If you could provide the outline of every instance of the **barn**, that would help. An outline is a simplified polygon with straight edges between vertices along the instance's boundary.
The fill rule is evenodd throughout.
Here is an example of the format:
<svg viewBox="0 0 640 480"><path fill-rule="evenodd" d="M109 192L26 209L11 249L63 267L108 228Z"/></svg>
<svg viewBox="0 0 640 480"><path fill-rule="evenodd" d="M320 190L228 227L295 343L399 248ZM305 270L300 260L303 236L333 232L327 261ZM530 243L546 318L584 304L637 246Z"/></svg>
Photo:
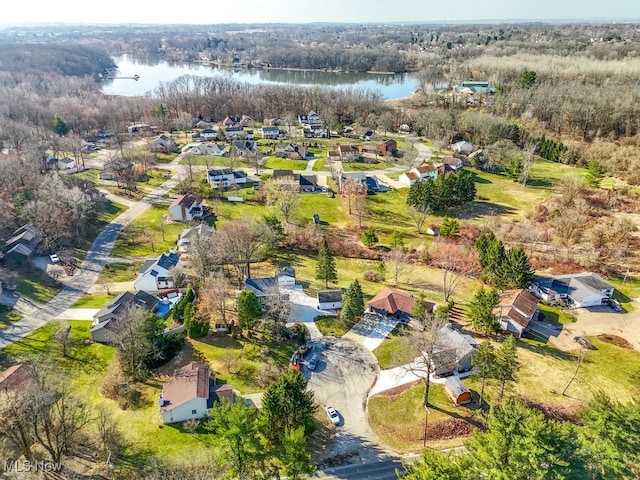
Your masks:
<svg viewBox="0 0 640 480"><path fill-rule="evenodd" d="M458 406L468 404L472 402L472 396L471 392L462 382L458 377L454 376L448 378L445 382L445 390L448 395L457 407Z"/></svg>

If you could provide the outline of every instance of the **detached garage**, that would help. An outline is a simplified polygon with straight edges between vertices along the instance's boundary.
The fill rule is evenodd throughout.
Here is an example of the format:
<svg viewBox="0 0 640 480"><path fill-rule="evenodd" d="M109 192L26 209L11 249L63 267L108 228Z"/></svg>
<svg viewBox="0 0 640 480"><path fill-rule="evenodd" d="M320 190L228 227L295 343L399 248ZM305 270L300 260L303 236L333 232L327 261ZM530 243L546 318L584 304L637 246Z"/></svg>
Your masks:
<svg viewBox="0 0 640 480"><path fill-rule="evenodd" d="M445 382L445 390L448 395L457 407L458 406L468 404L472 402L472 396L471 392L462 382L458 377L453 376L448 378Z"/></svg>
<svg viewBox="0 0 640 480"><path fill-rule="evenodd" d="M336 310L341 308L342 306L343 293L341 289L330 289L326 290L321 290L317 292L318 308L321 310Z"/></svg>

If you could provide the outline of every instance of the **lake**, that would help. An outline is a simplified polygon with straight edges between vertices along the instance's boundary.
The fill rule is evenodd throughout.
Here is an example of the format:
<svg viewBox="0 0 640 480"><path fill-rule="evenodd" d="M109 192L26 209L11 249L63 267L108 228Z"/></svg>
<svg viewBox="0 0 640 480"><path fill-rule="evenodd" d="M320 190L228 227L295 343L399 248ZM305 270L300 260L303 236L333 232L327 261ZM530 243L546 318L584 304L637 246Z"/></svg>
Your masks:
<svg viewBox="0 0 640 480"><path fill-rule="evenodd" d="M417 89L417 80L410 74L339 73L335 72L249 69L236 69L198 64L169 63L156 56L138 57L124 55L113 59L118 66L117 77L132 77L139 74L139 79L121 78L105 81L102 90L106 94L130 96L144 96L153 92L160 82L168 82L186 74L197 76L227 75L238 81L256 85L261 84L269 85L292 84L303 86L329 86L339 88L346 88L376 90L380 92L384 99L394 99L408 97Z"/></svg>

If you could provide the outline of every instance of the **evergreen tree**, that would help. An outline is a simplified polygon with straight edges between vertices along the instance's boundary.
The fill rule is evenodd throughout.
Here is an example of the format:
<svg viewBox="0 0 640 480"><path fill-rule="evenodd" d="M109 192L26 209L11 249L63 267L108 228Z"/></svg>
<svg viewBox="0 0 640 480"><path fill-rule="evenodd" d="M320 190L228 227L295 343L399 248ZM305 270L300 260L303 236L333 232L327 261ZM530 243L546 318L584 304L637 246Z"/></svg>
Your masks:
<svg viewBox="0 0 640 480"><path fill-rule="evenodd" d="M349 285L349 286L343 296L343 301L340 316L345 323L350 324L364 313L364 299L361 287L357 279Z"/></svg>
<svg viewBox="0 0 640 480"><path fill-rule="evenodd" d="M486 433L474 429L472 439L467 445L474 464L475 478L486 478L494 480L538 479L542 480L580 478L586 477L579 475L581 464L574 427L568 423L546 420L543 413L528 407L520 400L506 400L492 409L488 421L488 429Z"/></svg>
<svg viewBox="0 0 640 480"><path fill-rule="evenodd" d="M308 451L304 427L286 428L282 440L282 447L278 453L277 451L275 456L282 469L282 473L288 478L292 480L297 480L303 478L315 472L316 467L312 460L311 455Z"/></svg>
<svg viewBox="0 0 640 480"><path fill-rule="evenodd" d="M482 272L481 276L484 281L491 285L499 285L501 277L500 274L506 253L504 246L500 240L496 238L494 232L489 232L480 235L476 241L475 246L479 254L479 262L482 268Z"/></svg>
<svg viewBox="0 0 640 480"><path fill-rule="evenodd" d="M56 134L62 136L66 135L69 131L70 130L68 126L59 114L55 114L53 120L53 128Z"/></svg>
<svg viewBox="0 0 640 480"><path fill-rule="evenodd" d="M440 227L440 234L444 236L450 237L454 237L459 233L460 225L458 221L449 217L445 217Z"/></svg>
<svg viewBox="0 0 640 480"><path fill-rule="evenodd" d="M325 282L325 288L328 288L328 283L337 281L337 272L334 258L328 246L326 239L324 239L320 247L317 255L316 278Z"/></svg>
<svg viewBox="0 0 640 480"><path fill-rule="evenodd" d="M521 87L526 88L531 88L536 82L537 76L536 72L531 70L525 69L521 75L518 83Z"/></svg>
<svg viewBox="0 0 640 480"><path fill-rule="evenodd" d="M475 291L469 305L468 312L468 316L473 328L487 335L496 334L499 329L499 322L493 310L498 304L500 299L500 295L497 289L481 287Z"/></svg>
<svg viewBox="0 0 640 480"><path fill-rule="evenodd" d="M450 452L446 453L438 450L424 449L419 460L404 465L405 470L399 478L406 480L468 480L477 479L472 470L472 459L470 455L465 453L462 454Z"/></svg>
<svg viewBox="0 0 640 480"><path fill-rule="evenodd" d="M369 248L373 246L373 244L378 243L378 238L376 232L373 228L374 227L369 227L362 233L362 237L361 238L363 243Z"/></svg>
<svg viewBox="0 0 640 480"><path fill-rule="evenodd" d="M487 379L493 378L496 367L496 354L495 349L489 341L483 341L478 347L472 360L473 371L475 376L481 379L481 390L479 398L479 406L481 407L483 403L485 385Z"/></svg>
<svg viewBox="0 0 640 480"><path fill-rule="evenodd" d="M507 252L500 272L501 278L499 285L505 288L527 288L533 279L534 273L527 255L522 247L514 247Z"/></svg>
<svg viewBox="0 0 640 480"><path fill-rule="evenodd" d="M238 326L243 329L252 329L261 315L261 309L259 301L254 292L247 290L243 290L239 294L236 300L237 304L237 310Z"/></svg>
<svg viewBox="0 0 640 480"><path fill-rule="evenodd" d="M495 377L498 381L500 385L500 390L498 402L501 402L503 397L507 382L512 382L516 380L516 373L520 366L517 356L516 338L510 335L509 334L496 353L496 362Z"/></svg>
<svg viewBox="0 0 640 480"><path fill-rule="evenodd" d="M426 310L426 305L424 299L424 294L421 292L414 306L411 313L413 319L420 321L426 320L427 311Z"/></svg>
<svg viewBox="0 0 640 480"><path fill-rule="evenodd" d="M391 233L390 238L390 244L393 249L395 249L400 248L404 246L404 239L402 233L396 230L395 230Z"/></svg>
<svg viewBox="0 0 640 480"><path fill-rule="evenodd" d="M287 429L303 428L305 436L310 435L315 430L315 423L314 416L317 408L312 390L307 390L307 382L302 373L295 369L291 368L274 383L268 386L264 393L262 401L263 406L261 411L265 429L265 434L274 447L281 448Z"/></svg>
<svg viewBox="0 0 640 480"><path fill-rule="evenodd" d="M588 170L586 176L586 180L588 185L593 188L599 188L604 177L604 168L601 163L595 160L593 160L588 163Z"/></svg>

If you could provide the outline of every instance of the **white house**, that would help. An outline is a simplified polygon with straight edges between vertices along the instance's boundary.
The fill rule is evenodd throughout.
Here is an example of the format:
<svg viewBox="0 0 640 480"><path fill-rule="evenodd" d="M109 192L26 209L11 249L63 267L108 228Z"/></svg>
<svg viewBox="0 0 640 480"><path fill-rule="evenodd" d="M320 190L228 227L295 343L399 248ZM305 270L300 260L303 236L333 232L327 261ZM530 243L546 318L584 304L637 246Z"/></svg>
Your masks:
<svg viewBox="0 0 640 480"><path fill-rule="evenodd" d="M399 176L398 181L405 185L410 186L417 182L420 178L419 175L411 171L404 173Z"/></svg>
<svg viewBox="0 0 640 480"><path fill-rule="evenodd" d="M477 344L471 336L461 333L453 328L451 324L446 324L438 330L438 333L430 360L434 375L439 376L445 376L468 371L472 369L472 360L475 354L477 348Z"/></svg>
<svg viewBox="0 0 640 480"><path fill-rule="evenodd" d="M282 287L290 286L294 286L296 283L296 275L295 270L291 267L286 267L276 270L276 276L278 285Z"/></svg>
<svg viewBox="0 0 640 480"><path fill-rule="evenodd" d="M336 310L341 308L342 306L343 293L341 289L329 289L325 290L321 290L317 292L318 308L321 310Z"/></svg>
<svg viewBox="0 0 640 480"><path fill-rule="evenodd" d="M235 154L240 157L254 155L257 150L257 142L252 140L242 140L234 142L233 146Z"/></svg>
<svg viewBox="0 0 640 480"><path fill-rule="evenodd" d="M531 291L538 297L545 301L552 301L567 300L577 307L585 307L603 305L609 304L613 295L615 290L614 286L605 281L597 274L590 272L585 272L577 274L562 275L550 278L539 278L533 281L531 287Z"/></svg>
<svg viewBox="0 0 640 480"><path fill-rule="evenodd" d="M232 386L228 384L224 385L216 385L215 378L208 365L194 362L176 370L173 380L163 384L163 389L160 399L160 414L164 424L181 422L191 419L198 419L206 417L214 402L223 398L233 402L234 398Z"/></svg>
<svg viewBox="0 0 640 480"><path fill-rule="evenodd" d="M168 253L164 253L155 260L151 260L147 262L140 268L139 275L134 284L135 291L155 292L162 289L174 288L173 280L170 274L170 270L179 264L179 256L173 251Z"/></svg>
<svg viewBox="0 0 640 480"><path fill-rule="evenodd" d="M259 129L259 133L263 139L278 139L280 135L280 131L278 127L276 126L264 126Z"/></svg>
<svg viewBox="0 0 640 480"><path fill-rule="evenodd" d="M242 137L244 130L242 127L238 126L232 126L230 127L226 127L225 130L225 139L228 140L233 140L233 139Z"/></svg>
<svg viewBox="0 0 640 480"><path fill-rule="evenodd" d="M194 155L198 155L219 156L224 156L227 151L226 146L222 144L212 143L206 142L208 143L197 144L190 147L190 152Z"/></svg>
<svg viewBox="0 0 640 480"><path fill-rule="evenodd" d="M302 125L311 125L320 123L321 119L319 114L314 111L310 111L309 113L303 114L298 115L298 120L301 126Z"/></svg>
<svg viewBox="0 0 640 480"><path fill-rule="evenodd" d="M76 162L73 158L65 157L57 160L57 162L59 170L70 170L76 168Z"/></svg>
<svg viewBox="0 0 640 480"><path fill-rule="evenodd" d="M162 152L169 153L174 149L176 144L174 139L171 137L164 134L153 140L152 147L153 151L158 152Z"/></svg>
<svg viewBox="0 0 640 480"><path fill-rule="evenodd" d="M206 128L199 132L199 138L206 141L209 140L214 140L217 138L218 134L217 130L209 128Z"/></svg>
<svg viewBox="0 0 640 480"><path fill-rule="evenodd" d="M228 187L232 185L248 183L247 174L240 170L236 171L225 168L221 169L209 169L207 175L208 181L213 188Z"/></svg>
<svg viewBox="0 0 640 480"><path fill-rule="evenodd" d="M465 141L460 141L451 145L451 148L454 152L466 155L470 154L473 150L474 146L470 143Z"/></svg>
<svg viewBox="0 0 640 480"><path fill-rule="evenodd" d="M169 207L169 214L171 219L175 221L182 221L184 222L202 218L207 214L203 199L193 196L188 193L177 198Z"/></svg>
<svg viewBox="0 0 640 480"><path fill-rule="evenodd" d="M431 178L434 182L436 179L438 174L438 170L436 166L432 164L424 164L417 167L412 168L409 172L401 174L398 179L402 183L408 186L410 186L417 182L423 181L427 178Z"/></svg>
<svg viewBox="0 0 640 480"><path fill-rule="evenodd" d="M441 160L441 165L448 165L455 172L456 172L463 168L464 164L462 160L462 159L455 157L446 157Z"/></svg>

